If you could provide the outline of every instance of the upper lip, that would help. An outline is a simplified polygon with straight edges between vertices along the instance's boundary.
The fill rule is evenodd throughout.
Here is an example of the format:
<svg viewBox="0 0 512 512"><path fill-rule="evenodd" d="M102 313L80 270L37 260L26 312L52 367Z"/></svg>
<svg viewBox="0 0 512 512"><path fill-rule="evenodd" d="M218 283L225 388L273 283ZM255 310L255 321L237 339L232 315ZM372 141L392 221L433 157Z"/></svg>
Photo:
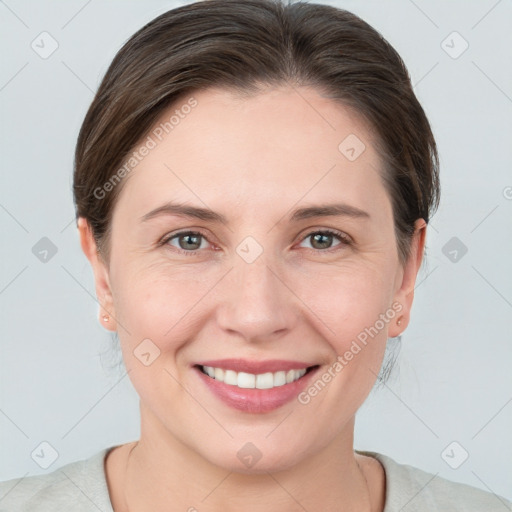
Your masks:
<svg viewBox="0 0 512 512"><path fill-rule="evenodd" d="M207 366L240 372L244 372L254 374L260 374L269 372L286 371L294 369L305 369L316 365L301 361L287 360L274 360L258 361L242 359L235 359L230 359L210 360L197 363L195 364L199 366Z"/></svg>

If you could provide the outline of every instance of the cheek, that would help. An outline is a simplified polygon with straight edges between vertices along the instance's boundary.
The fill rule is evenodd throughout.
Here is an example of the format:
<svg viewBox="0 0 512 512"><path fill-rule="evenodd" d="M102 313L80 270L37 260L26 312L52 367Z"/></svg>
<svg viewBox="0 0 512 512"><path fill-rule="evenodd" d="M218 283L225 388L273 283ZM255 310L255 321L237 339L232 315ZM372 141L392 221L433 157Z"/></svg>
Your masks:
<svg viewBox="0 0 512 512"><path fill-rule="evenodd" d="M161 352L172 353L191 340L201 329L201 323L212 317L216 306L214 297L231 296L226 286L239 286L231 279L222 280L227 268L207 262L203 265L186 263L181 265L160 260L144 265L139 261L117 261L114 267L118 270L112 277L116 317L123 328L119 328L119 337L131 352L145 339L151 339ZM390 307L393 290L392 263L374 255L371 259L350 257L338 262L322 263L315 261L305 261L298 267L293 266L281 272L281 278L294 296L286 303L286 291L283 295L283 307L299 308L298 315L301 319L299 327L313 328L321 333L337 355L349 350L353 339L358 341L386 339L389 322L384 323L380 320Z"/></svg>
<svg viewBox="0 0 512 512"><path fill-rule="evenodd" d="M297 293L314 314L324 325L323 331L336 349L343 350L351 339L363 339L365 331L372 327L376 327L380 334L386 337L390 320L394 317L395 311L391 306L394 288L394 275L392 268L386 269L381 265L354 264L317 273L311 278L302 276L302 280L297 282L295 286ZM372 328L373 337L378 336Z"/></svg>
<svg viewBox="0 0 512 512"><path fill-rule="evenodd" d="M204 315L207 309L215 309L214 296L220 297L230 291L224 288L227 282L221 282L226 269L219 267L215 269L208 265L169 265L160 263L141 268L131 265L125 265L126 270L118 273L114 282L116 317L129 333L130 344L136 343L142 337L154 337L161 350L171 349L169 344L185 335ZM283 272L281 278L296 297L290 296L289 304L283 303L283 307L302 308L301 316L324 325L321 329L328 339L341 340L346 343L347 338L355 338L366 328L370 328L389 309L393 292L392 269L383 269L384 264L352 260L335 264L305 263L301 268ZM380 321L377 327L381 331L387 331L387 324L383 327ZM116 268L123 269L122 262ZM208 296L216 288L215 292Z"/></svg>
<svg viewBox="0 0 512 512"><path fill-rule="evenodd" d="M116 317L126 329L118 329L123 359L131 381L143 401L155 411L165 410L162 400L166 397L178 395L180 391L175 379L181 380L182 376L176 361L181 348L191 339L190 332L191 309L200 298L199 290L195 287L187 286L187 279L147 270L143 272L131 271L119 276L119 283L116 296Z"/></svg>
<svg viewBox="0 0 512 512"><path fill-rule="evenodd" d="M124 328L119 329L119 335L124 345L133 350L145 339L151 339L161 352L175 352L187 339L187 334L190 330L196 314L201 308L200 303L212 285L209 278L196 271L192 272L188 269L171 269L161 265L156 268L146 267L142 270L131 266L117 276L115 286L116 293L114 298L116 317ZM201 274L202 279L197 278Z"/></svg>
<svg viewBox="0 0 512 512"><path fill-rule="evenodd" d="M316 414L325 409L331 410L334 417L338 418L336 424L347 420L347 415L356 411L371 390L379 373L385 351L389 327L398 314L392 306L393 294L393 272L383 271L383 265L355 265L348 268L318 275L314 282L314 290L305 286L299 291L314 314L309 318L316 318L315 324L329 346L330 362L319 374L314 382L301 398L303 404L309 404L310 410Z"/></svg>

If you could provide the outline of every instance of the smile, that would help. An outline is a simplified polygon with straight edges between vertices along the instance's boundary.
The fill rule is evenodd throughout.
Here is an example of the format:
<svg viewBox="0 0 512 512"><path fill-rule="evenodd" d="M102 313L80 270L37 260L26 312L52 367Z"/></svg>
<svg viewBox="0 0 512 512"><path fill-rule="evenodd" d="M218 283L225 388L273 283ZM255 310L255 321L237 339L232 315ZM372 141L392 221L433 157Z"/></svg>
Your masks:
<svg viewBox="0 0 512 512"><path fill-rule="evenodd" d="M242 372L237 372L233 370L225 370L221 368L217 368L210 366L200 366L201 371L210 377L225 384L245 389L270 389L295 382L306 374L307 368L297 369L293 369L286 371L269 372L257 374Z"/></svg>
<svg viewBox="0 0 512 512"><path fill-rule="evenodd" d="M209 391L218 399L230 408L247 413L259 414L270 412L294 401L298 395L308 384L321 367L317 364L311 366L307 362L284 360L276 360L258 361L246 359L218 359L216 360L202 361L193 365L196 374Z"/></svg>

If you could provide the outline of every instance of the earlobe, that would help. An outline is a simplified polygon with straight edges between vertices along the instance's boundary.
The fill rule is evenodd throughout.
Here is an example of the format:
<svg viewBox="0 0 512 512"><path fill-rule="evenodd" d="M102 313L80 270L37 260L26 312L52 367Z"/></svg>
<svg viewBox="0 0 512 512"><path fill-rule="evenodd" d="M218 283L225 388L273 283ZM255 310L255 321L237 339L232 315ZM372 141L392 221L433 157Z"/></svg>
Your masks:
<svg viewBox="0 0 512 512"><path fill-rule="evenodd" d="M101 256L88 221L81 216L78 220L78 226L81 248L91 265L94 276L96 293L100 306L100 322L106 330L116 331L115 312L109 277L108 269Z"/></svg>
<svg viewBox="0 0 512 512"><path fill-rule="evenodd" d="M427 225L424 219L418 219L415 223L415 230L411 242L411 248L409 257L403 267L400 280L397 284L397 288L395 293L394 302L400 304L401 308L394 323L390 325L388 333L390 337L395 337L401 334L406 328L409 322L412 305L414 297L414 292L417 275L422 263L426 239L426 229Z"/></svg>

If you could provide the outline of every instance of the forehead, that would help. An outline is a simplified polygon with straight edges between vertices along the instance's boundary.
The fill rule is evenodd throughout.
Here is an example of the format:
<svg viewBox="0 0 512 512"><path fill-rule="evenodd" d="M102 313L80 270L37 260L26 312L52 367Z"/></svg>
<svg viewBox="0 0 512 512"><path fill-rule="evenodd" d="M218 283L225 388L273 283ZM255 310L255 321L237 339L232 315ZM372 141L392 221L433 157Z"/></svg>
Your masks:
<svg viewBox="0 0 512 512"><path fill-rule="evenodd" d="M162 114L149 132L152 147L131 172L119 199L143 209L151 208L160 200L178 200L217 206L227 203L260 212L270 206L290 206L300 200L338 200L348 197L362 206L372 199L378 204L384 191L381 177L380 160L374 148L371 133L362 119L351 110L309 88L278 87L247 97L222 89L207 89L183 96Z"/></svg>

